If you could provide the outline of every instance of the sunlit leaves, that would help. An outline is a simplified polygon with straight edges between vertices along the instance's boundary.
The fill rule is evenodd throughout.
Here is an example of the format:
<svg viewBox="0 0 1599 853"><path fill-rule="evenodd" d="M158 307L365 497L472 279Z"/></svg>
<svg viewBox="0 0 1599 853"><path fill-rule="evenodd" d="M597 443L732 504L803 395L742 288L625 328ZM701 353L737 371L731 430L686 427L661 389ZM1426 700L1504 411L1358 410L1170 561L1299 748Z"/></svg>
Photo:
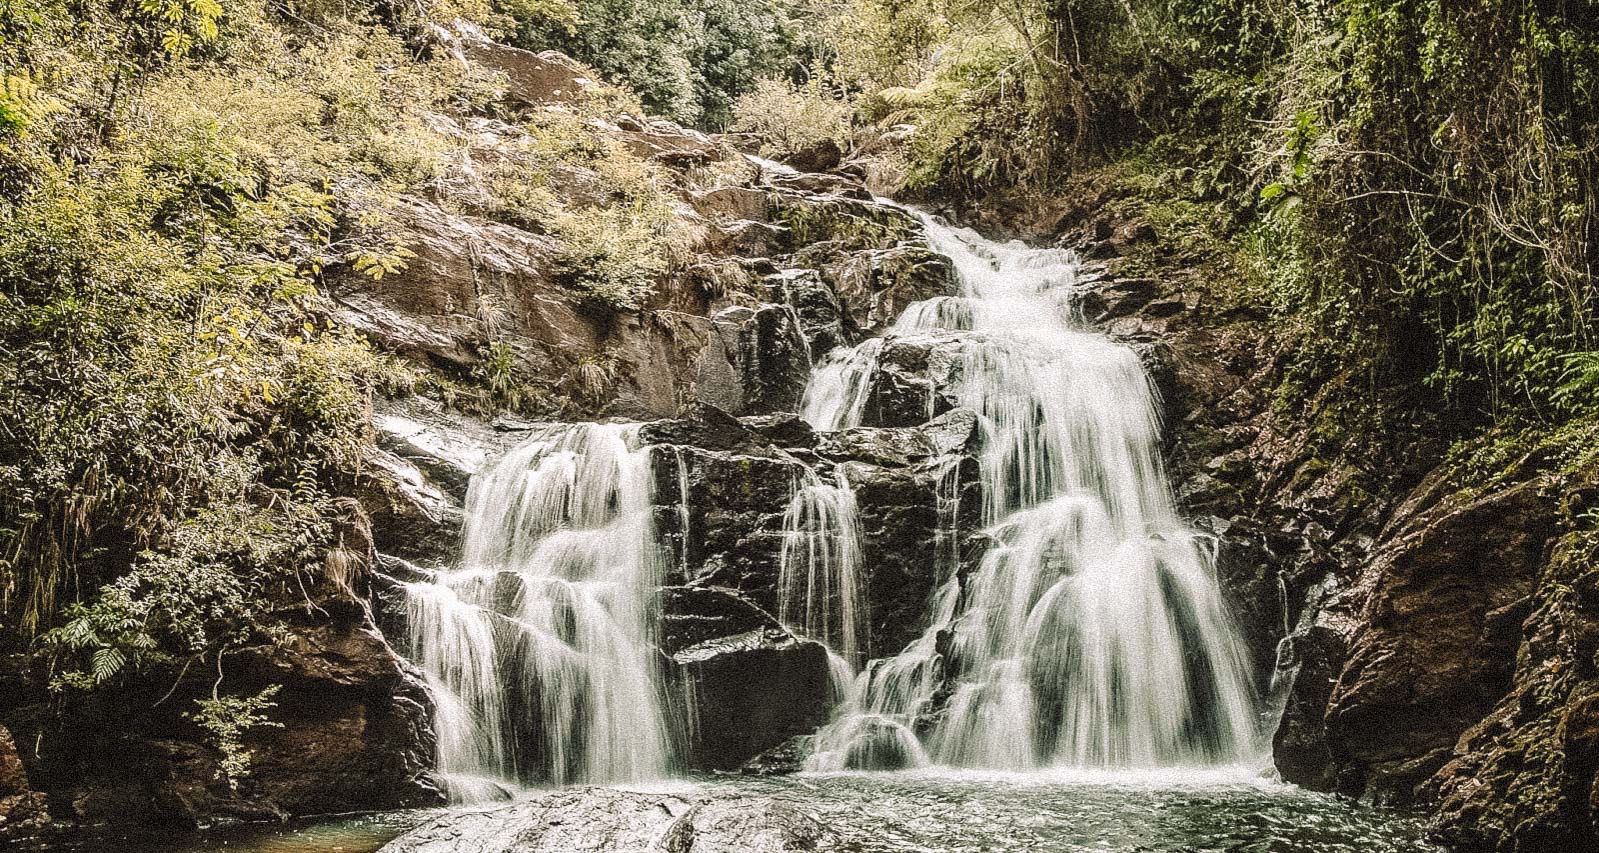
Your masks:
<svg viewBox="0 0 1599 853"><path fill-rule="evenodd" d="M224 14L224 9L217 0L139 0L139 7L142 12L165 25L160 36L162 49L172 56L185 56L198 45L205 44L216 40L220 34L219 23Z"/></svg>

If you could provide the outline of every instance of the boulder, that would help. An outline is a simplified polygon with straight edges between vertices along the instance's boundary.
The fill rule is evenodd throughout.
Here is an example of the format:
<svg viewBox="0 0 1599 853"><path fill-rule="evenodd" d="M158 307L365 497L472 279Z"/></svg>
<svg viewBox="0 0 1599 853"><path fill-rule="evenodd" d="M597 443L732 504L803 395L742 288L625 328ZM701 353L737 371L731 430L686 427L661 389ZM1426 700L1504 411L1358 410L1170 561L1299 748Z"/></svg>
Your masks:
<svg viewBox="0 0 1599 853"><path fill-rule="evenodd" d="M689 446L697 450L727 451L736 450L772 456L780 448L804 449L814 447L818 439L808 422L791 413L737 417L707 403L697 402L689 405L676 419L647 423L640 428L640 440L646 444Z"/></svg>
<svg viewBox="0 0 1599 853"><path fill-rule="evenodd" d="M456 812L440 816L383 847L379 853L635 853L660 850L675 853L810 853L842 849L837 836L811 816L791 806L763 797L730 797L711 799L597 788L552 791L512 805L481 811Z"/></svg>
<svg viewBox="0 0 1599 853"><path fill-rule="evenodd" d="M804 464L786 453L741 444L742 450L711 450L682 446L657 448L652 458L657 535L669 555L668 575L675 583L733 588L770 613L777 610L778 561L783 539L783 519L795 484L806 473Z"/></svg>
<svg viewBox="0 0 1599 853"><path fill-rule="evenodd" d="M958 337L944 333L887 338L878 356L876 369L873 373L862 420L866 426L907 427L922 425L956 406L956 387L962 359L962 346Z"/></svg>
<svg viewBox="0 0 1599 853"><path fill-rule="evenodd" d="M797 410L809 378L811 366L810 352L799 319L790 307L764 304L760 308L734 307L719 311L712 319L714 334L710 343L699 359L696 386L698 399L736 414L761 414Z"/></svg>
<svg viewBox="0 0 1599 853"><path fill-rule="evenodd" d="M859 251L890 248L901 243L919 238L920 228L914 217L903 209L873 201L865 191L844 195L816 183L811 176L778 176L770 179L776 190L769 197L774 219L787 227L787 246L790 251L825 242L831 243L843 251Z"/></svg>
<svg viewBox="0 0 1599 853"><path fill-rule="evenodd" d="M837 347L845 345L852 339L846 334L843 320L844 310L838 296L817 270L807 269L787 269L769 277L766 282L774 297L793 309L809 347L810 352L817 355L825 354Z"/></svg>
<svg viewBox="0 0 1599 853"><path fill-rule="evenodd" d="M825 138L806 146L786 153L778 159L785 164L801 172L808 173L816 173L827 172L836 168L844 159L844 151L835 139Z"/></svg>
<svg viewBox="0 0 1599 853"><path fill-rule="evenodd" d="M501 75L505 84L504 100L514 107L529 108L550 105L578 105L603 89L583 66L563 54L549 50L538 54L496 42L471 23L459 19L454 25L455 33L440 32L441 39L460 60L472 63Z"/></svg>
<svg viewBox="0 0 1599 853"><path fill-rule="evenodd" d="M418 560L436 565L451 560L458 550L463 509L460 500L434 483L412 462L386 450L374 449L368 456L368 465L359 482L362 505L371 520L372 532L378 550L411 560Z"/></svg>
<svg viewBox="0 0 1599 853"><path fill-rule="evenodd" d="M829 690L827 653L819 643L795 637L770 616L730 590L713 588L671 587L661 589L661 647L674 664L668 678L681 698L688 737L683 755L686 765L697 770L731 770L793 737L812 732L826 720Z"/></svg>
<svg viewBox="0 0 1599 853"><path fill-rule="evenodd" d="M821 261L821 272L834 291L845 310L849 328L856 337L879 334L891 327L910 304L935 297L953 295L958 287L955 272L947 258L921 245L909 244L840 255Z"/></svg>
<svg viewBox="0 0 1599 853"><path fill-rule="evenodd" d="M610 125L599 122L609 136L619 142L632 154L642 159L658 162L673 168L684 169L720 161L726 156L726 152L713 138L699 131L691 130L661 119L655 119L643 124L633 123Z"/></svg>

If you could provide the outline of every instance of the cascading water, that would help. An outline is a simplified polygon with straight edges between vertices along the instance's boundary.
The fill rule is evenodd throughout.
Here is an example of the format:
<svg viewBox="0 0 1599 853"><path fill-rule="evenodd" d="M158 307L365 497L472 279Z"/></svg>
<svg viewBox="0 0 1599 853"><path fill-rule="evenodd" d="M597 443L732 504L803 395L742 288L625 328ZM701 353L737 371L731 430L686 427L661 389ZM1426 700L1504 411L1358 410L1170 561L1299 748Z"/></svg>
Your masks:
<svg viewBox="0 0 1599 853"><path fill-rule="evenodd" d="M825 644L850 667L858 666L863 650L861 644L861 614L860 547L855 494L842 470L836 473L833 482L827 482L808 467L796 485L784 519L784 536L779 566L779 619L797 633Z"/></svg>
<svg viewBox="0 0 1599 853"><path fill-rule="evenodd" d="M636 445L635 426L577 424L549 427L474 477L467 495L463 558L458 568L407 586L412 658L426 674L436 701L437 762L454 800L473 802L528 784L633 781L659 777L666 772L668 742L659 701L648 606L661 574L651 529L649 456Z"/></svg>
<svg viewBox="0 0 1599 853"><path fill-rule="evenodd" d="M900 655L862 668L834 720L817 737L812 769L895 766L933 761L964 766L1023 768L1054 764L1113 766L1208 762L1243 758L1255 746L1255 704L1240 645L1223 608L1207 542L1178 518L1160 465L1156 400L1135 352L1083 327L1075 309L1077 263L1070 252L996 244L922 216L929 242L956 265L963 293L912 305L884 339L834 353L814 372L803 415L818 429L840 429L860 424L880 355L895 336L930 336L958 352L959 373L948 393L980 417L981 463L989 551L969 578L948 573L932 604L928 630ZM925 717L940 700L946 704L934 723Z"/></svg>

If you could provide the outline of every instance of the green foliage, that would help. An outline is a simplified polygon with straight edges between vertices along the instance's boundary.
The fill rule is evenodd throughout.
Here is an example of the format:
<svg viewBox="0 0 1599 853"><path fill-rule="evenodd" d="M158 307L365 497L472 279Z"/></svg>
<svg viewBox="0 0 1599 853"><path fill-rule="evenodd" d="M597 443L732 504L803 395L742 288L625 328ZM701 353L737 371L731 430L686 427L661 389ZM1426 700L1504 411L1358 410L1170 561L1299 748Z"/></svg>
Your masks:
<svg viewBox="0 0 1599 853"><path fill-rule="evenodd" d="M7 134L21 138L26 138L32 125L60 107L59 100L40 94L38 87L27 73L17 74L0 74L0 138Z"/></svg>
<svg viewBox="0 0 1599 853"><path fill-rule="evenodd" d="M217 770L217 777L236 791L241 779L248 775L254 753L243 746L243 734L251 728L272 727L282 728L282 724L271 721L265 712L277 705L272 700L280 689L276 684L251 697L221 696L197 700L200 710L189 715L190 719L206 732L212 744L223 755Z"/></svg>
<svg viewBox="0 0 1599 853"><path fill-rule="evenodd" d="M1313 340L1296 349L1291 385L1311 390L1353 370L1365 379L1340 386L1410 408L1424 420L1467 433L1506 417L1558 423L1585 410L1594 327L1594 253L1599 244L1599 157L1590 144L1599 129L1599 34L1592 29L1596 5L1442 0L1049 0L977 6L931 0L852 0L844 23L830 28L837 76L859 90L862 110L900 144L902 183L915 191L973 196L999 191L1045 192L1070 171L1102 158L1143 160L1162 173L1151 211L1183 212L1183 227L1232 234L1250 292Z"/></svg>
<svg viewBox="0 0 1599 853"><path fill-rule="evenodd" d="M27 113L29 137L0 157L9 191L0 200L0 519L0 618L54 653L58 688L94 688L146 662L186 660L272 632L263 602L303 574L322 570L342 511L334 496L348 491L368 446L370 395L410 381L358 337L332 323L319 285L326 270L347 265L372 278L399 271L410 257L390 215L398 191L422 188L439 174L443 142L421 111L477 94L454 63L415 62L395 35L331 18L309 41L291 37L258 5L243 3L225 9L184 4L182 20L207 46L184 63L150 61L138 43L111 40L92 4L76 29L44 7L36 20L0 15L0 33L29 40L28 56L61 58L24 93L28 101L50 100L52 111ZM105 101L100 83L145 74L135 90ZM86 141L80 129L104 119L116 132ZM214 35L205 17L226 23Z"/></svg>
<svg viewBox="0 0 1599 853"><path fill-rule="evenodd" d="M685 123L710 128L722 128L731 120L735 99L754 88L760 79L794 72L808 50L799 21L807 14L805 4L773 0L573 0L579 23L506 7L522 24L516 37L521 45L536 50L556 48L597 69L602 75L635 91L650 110Z"/></svg>
<svg viewBox="0 0 1599 853"><path fill-rule="evenodd" d="M554 271L592 306L606 312L640 309L653 292L658 279L679 264L687 239L664 176L658 168L631 154L623 145L597 131L580 116L561 112L536 116L526 125L527 135L518 156L500 164L490 179L498 205L494 215L531 230L548 233L561 239Z"/></svg>
<svg viewBox="0 0 1599 853"><path fill-rule="evenodd" d="M828 140L844 145L848 143L853 106L814 80L800 86L785 80L772 79L760 81L754 90L739 98L730 130L753 134L762 141L763 149L767 155L801 151Z"/></svg>

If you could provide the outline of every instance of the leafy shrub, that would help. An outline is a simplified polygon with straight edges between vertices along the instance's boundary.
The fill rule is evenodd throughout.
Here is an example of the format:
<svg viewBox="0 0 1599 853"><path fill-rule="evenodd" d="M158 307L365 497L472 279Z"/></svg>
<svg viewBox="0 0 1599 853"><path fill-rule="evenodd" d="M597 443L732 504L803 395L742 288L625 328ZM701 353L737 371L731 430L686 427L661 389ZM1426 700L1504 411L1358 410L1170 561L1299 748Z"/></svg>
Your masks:
<svg viewBox="0 0 1599 853"><path fill-rule="evenodd" d="M773 0L573 0L581 24L507 9L522 22L517 38L520 45L537 50L555 48L597 69L605 78L633 89L648 109L684 123L716 129L730 122L734 100L754 88L758 80L795 70L805 56L806 47L798 21L806 15L806 4Z"/></svg>
<svg viewBox="0 0 1599 853"><path fill-rule="evenodd" d="M804 150L830 139L842 145L848 142L851 126L852 106L814 80L802 85L796 85L786 80L770 79L759 82L755 89L738 100L730 130L755 134L761 140L767 153L794 152Z"/></svg>

